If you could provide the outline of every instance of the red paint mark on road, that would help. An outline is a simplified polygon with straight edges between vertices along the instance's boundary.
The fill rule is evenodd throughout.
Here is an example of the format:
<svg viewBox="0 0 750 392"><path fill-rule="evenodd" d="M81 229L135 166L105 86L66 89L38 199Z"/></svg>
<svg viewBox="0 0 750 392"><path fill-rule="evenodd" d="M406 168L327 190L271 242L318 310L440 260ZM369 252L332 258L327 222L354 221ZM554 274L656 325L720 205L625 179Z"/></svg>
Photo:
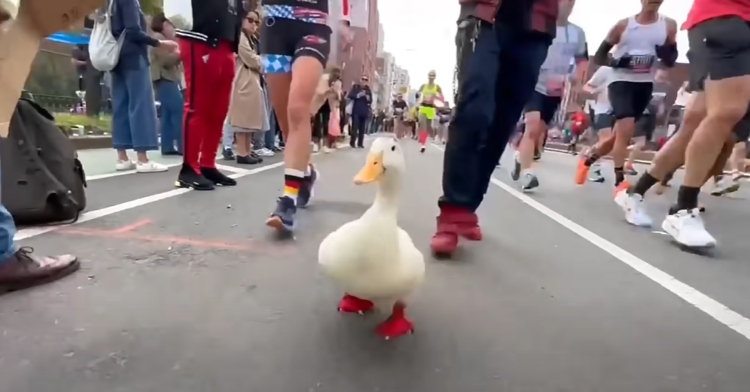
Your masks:
<svg viewBox="0 0 750 392"><path fill-rule="evenodd" d="M105 231L103 232L108 232L112 234L122 234L133 231L137 229L152 223L153 222L149 219L144 219L142 220L129 225L124 226L118 229L110 231Z"/></svg>
<svg viewBox="0 0 750 392"><path fill-rule="evenodd" d="M249 240L244 243L238 243L200 239L196 239L174 236L139 234L132 231L146 224L142 223L137 226L134 224L114 231L78 228L74 229L62 229L58 231L61 233L79 235L93 237L101 237L113 239L122 239L139 240L147 242L168 244L173 245L184 245L202 248L210 248L231 250L250 251L258 253L273 253L279 255L288 255L294 252L294 248L290 246L281 244L278 245L255 240Z"/></svg>

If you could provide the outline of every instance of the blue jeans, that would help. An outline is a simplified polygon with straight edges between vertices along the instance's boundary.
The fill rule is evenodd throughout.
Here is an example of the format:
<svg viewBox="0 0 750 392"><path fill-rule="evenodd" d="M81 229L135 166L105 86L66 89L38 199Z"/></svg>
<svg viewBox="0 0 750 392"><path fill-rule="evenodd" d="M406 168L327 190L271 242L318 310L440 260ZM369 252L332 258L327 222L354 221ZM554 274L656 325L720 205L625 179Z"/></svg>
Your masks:
<svg viewBox="0 0 750 392"><path fill-rule="evenodd" d="M264 147L268 149L272 149L276 147L276 141L275 143L276 135L276 118L273 110L270 110L269 117L270 129L264 133Z"/></svg>
<svg viewBox="0 0 750 392"><path fill-rule="evenodd" d="M165 79L160 79L154 83L156 98L161 104L161 117L160 121L161 131L161 151L165 153L177 151L181 153L183 149L182 142L182 132L183 110L184 102L179 83Z"/></svg>
<svg viewBox="0 0 750 392"><path fill-rule="evenodd" d="M546 56L551 39L511 28L498 23L494 26L488 23L474 20L457 32L456 41L458 49L459 81L456 112L449 127L448 140L445 151L443 173L443 195L439 201L440 206L448 205L460 207L475 211L481 203L489 185L490 179L526 103L534 90L540 68Z"/></svg>
<svg viewBox="0 0 750 392"><path fill-rule="evenodd" d="M142 60L142 67L131 69L116 68L111 72L113 115L112 119L113 123L112 136L113 148L117 150L134 150L138 152L142 152L159 149L156 128L156 115L155 102L149 68L146 61Z"/></svg>
<svg viewBox="0 0 750 392"><path fill-rule="evenodd" d="M14 221L12 217L5 207L0 202L0 264L4 263L12 257L16 250L14 242L14 237L16 233L16 229ZM1 193L1 186L0 187L0 195ZM1 184L1 178L0 183Z"/></svg>
<svg viewBox="0 0 750 392"><path fill-rule="evenodd" d="M222 145L224 150L232 150L234 142L234 133L231 126L225 121L222 132Z"/></svg>

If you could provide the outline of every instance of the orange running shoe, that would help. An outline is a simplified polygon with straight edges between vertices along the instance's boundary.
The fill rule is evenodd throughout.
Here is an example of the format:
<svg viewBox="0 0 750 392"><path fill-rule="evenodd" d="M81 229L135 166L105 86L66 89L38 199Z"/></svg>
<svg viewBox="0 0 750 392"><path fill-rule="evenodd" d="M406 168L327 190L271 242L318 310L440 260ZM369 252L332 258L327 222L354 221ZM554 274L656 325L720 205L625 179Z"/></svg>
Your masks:
<svg viewBox="0 0 750 392"><path fill-rule="evenodd" d="M627 181L622 181L615 189L614 194L615 198L619 192L624 190L627 191L627 190L630 186L629 182Z"/></svg>
<svg viewBox="0 0 750 392"><path fill-rule="evenodd" d="M585 165L585 158L580 158L576 171L575 181L577 185L584 185L587 180L589 172L589 167Z"/></svg>

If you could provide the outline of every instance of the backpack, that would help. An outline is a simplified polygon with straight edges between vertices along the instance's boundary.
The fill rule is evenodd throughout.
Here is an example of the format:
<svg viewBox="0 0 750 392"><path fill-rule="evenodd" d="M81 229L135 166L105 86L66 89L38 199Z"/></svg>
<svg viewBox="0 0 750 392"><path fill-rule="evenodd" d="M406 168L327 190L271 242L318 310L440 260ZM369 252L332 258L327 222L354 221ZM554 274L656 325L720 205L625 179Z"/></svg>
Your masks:
<svg viewBox="0 0 750 392"><path fill-rule="evenodd" d="M96 17L90 38L89 47L90 60L94 68L103 72L108 72L114 69L119 62L120 52L124 41L125 31L116 39L112 33L111 24L111 20L113 13L115 0L110 0L105 12L99 13Z"/></svg>
<svg viewBox="0 0 750 392"><path fill-rule="evenodd" d="M84 189L87 185L84 171L73 144L63 132L55 125L53 116L33 101L20 99L11 120L8 138L0 140L0 154L2 169L2 202L18 225L42 224L65 221L76 221L80 213L86 206L86 195Z"/></svg>

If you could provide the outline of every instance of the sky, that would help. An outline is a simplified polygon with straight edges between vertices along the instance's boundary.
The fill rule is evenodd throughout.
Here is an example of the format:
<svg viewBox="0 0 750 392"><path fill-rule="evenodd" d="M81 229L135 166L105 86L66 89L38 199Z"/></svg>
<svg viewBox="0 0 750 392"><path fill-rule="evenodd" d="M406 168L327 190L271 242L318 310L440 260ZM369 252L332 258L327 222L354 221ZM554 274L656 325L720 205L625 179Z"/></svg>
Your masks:
<svg viewBox="0 0 750 392"><path fill-rule="evenodd" d="M455 48L454 39L459 8L457 0L378 0L381 23L384 27L385 37L384 50L393 54L398 65L409 71L412 87L416 88L426 81L429 70L436 70L437 82L446 91L452 91L455 62ZM640 7L640 1L633 0L608 1L604 0L578 0L570 20L579 25L585 30L592 54L604 38L609 29L620 19L636 14ZM665 0L660 9L661 13L674 19L680 24L684 21L692 1L688 0ZM682 32L677 36L680 52L680 61L685 61L685 53L687 49L687 36Z"/></svg>

